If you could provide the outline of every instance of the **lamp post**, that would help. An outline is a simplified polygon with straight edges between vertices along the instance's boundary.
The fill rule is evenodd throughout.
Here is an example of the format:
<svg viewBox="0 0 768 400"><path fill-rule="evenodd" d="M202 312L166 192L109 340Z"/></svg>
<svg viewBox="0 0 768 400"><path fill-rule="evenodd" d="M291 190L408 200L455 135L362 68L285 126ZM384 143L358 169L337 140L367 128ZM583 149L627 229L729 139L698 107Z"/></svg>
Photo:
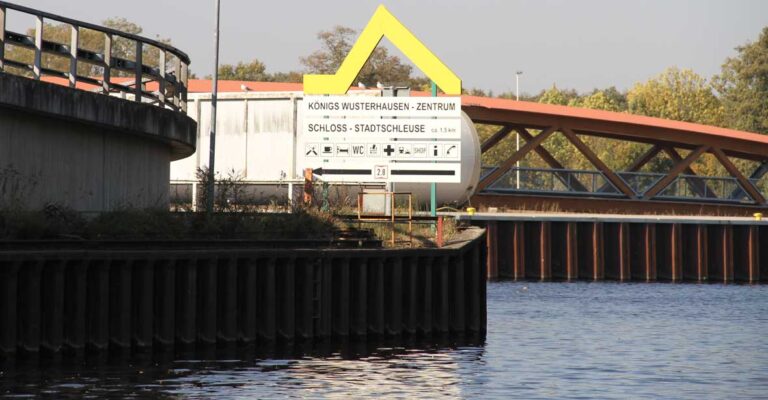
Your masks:
<svg viewBox="0 0 768 400"><path fill-rule="evenodd" d="M515 77L516 79L516 101L519 101L519 80L520 76L524 71L516 71ZM519 190L520 188L520 161L517 161L516 166L516 189ZM520 150L520 137L519 132L516 132L516 151L519 152Z"/></svg>
<svg viewBox="0 0 768 400"><path fill-rule="evenodd" d="M215 147L216 127L217 105L218 83L219 49L220 17L220 0L215 0L215 19L214 46L214 66L212 86L210 129L208 176L207 199L206 210L209 215L213 214L214 207L215 185Z"/></svg>

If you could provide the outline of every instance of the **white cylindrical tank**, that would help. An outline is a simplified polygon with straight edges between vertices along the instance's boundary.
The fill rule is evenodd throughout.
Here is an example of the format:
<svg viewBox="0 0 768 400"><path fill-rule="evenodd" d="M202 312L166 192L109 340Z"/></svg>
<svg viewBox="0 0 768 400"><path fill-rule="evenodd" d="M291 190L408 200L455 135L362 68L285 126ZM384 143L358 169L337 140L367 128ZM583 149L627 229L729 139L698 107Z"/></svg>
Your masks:
<svg viewBox="0 0 768 400"><path fill-rule="evenodd" d="M219 94L217 126L216 161L217 172L223 177L233 177L237 182L256 187L282 187L288 184L303 184L303 152L296 147L302 132L297 127L301 126L301 109L299 105L304 95L300 92L231 92ZM462 162L460 183L437 183L437 204L462 205L472 195L478 183L481 169L479 140L473 123L467 115L462 112ZM211 95L207 93L190 93L189 115L198 122L197 154L171 164L171 181L187 185L196 180L196 170L207 166L210 128L210 105ZM422 210L430 201L430 183L395 183L395 190L399 192L411 192ZM342 185L347 188L343 191L355 194L362 186L379 186L382 182L350 182ZM266 198L275 194L275 190L255 190L257 197L262 195Z"/></svg>
<svg viewBox="0 0 768 400"><path fill-rule="evenodd" d="M479 180L481 169L481 146L473 121L462 111L461 143L462 153L461 179L461 183L437 183L437 205L445 204L460 205L465 203L474 192ZM430 204L430 183L395 183L395 192L412 192L417 204Z"/></svg>

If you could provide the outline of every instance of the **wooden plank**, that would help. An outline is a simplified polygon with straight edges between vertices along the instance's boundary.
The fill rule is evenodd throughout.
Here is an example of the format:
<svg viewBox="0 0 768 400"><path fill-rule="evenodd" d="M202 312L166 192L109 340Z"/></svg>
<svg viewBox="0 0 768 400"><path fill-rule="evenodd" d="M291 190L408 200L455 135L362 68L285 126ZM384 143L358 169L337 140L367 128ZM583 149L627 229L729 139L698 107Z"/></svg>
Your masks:
<svg viewBox="0 0 768 400"><path fill-rule="evenodd" d="M598 170L602 172L609 181L626 196L632 199L636 198L634 191L600 159L597 156L584 142L580 140L576 134L569 127L562 127L561 130L565 136Z"/></svg>
<svg viewBox="0 0 768 400"><path fill-rule="evenodd" d="M556 127L549 127L540 133L506 160L494 171L484 178L478 183L477 192L484 190L488 186L492 184L508 171L514 164L523 158L532 150L541 145L541 143L545 140L555 131Z"/></svg>
<svg viewBox="0 0 768 400"><path fill-rule="evenodd" d="M684 159L677 163L667 174L667 175L657 182L654 186L644 193L643 199L649 199L654 197L665 188L681 173L703 154L709 150L709 146L704 145L697 148L693 151Z"/></svg>

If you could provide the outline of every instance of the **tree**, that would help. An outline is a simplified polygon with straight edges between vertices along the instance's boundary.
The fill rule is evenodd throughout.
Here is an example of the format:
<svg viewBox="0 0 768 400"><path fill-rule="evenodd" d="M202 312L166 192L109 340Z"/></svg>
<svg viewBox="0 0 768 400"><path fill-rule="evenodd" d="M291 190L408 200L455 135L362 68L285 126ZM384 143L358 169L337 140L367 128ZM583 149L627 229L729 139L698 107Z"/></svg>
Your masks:
<svg viewBox="0 0 768 400"><path fill-rule="evenodd" d="M219 79L228 80L257 81L264 81L266 75L266 67L264 63L256 59L248 63L239 62L235 65L225 64L220 65L218 69L218 75Z"/></svg>
<svg viewBox="0 0 768 400"><path fill-rule="evenodd" d="M568 104L570 106L618 112L623 112L627 111L627 104L626 95L620 92L614 87L610 87L610 88L602 90L595 89L591 94L572 99Z"/></svg>
<svg viewBox="0 0 768 400"><path fill-rule="evenodd" d="M412 77L413 67L403 63L397 55L390 55L387 49L383 47L377 47L361 70L355 80L369 86L375 86L378 82L390 86L408 86L414 89L423 90L428 88L429 82L428 78ZM317 37L321 42L321 49L314 52L308 56L300 59L308 73L321 74L335 74L354 44L357 34L356 30L342 26L336 26L332 30L319 32Z"/></svg>
<svg viewBox="0 0 768 400"><path fill-rule="evenodd" d="M219 75L219 79L228 80L256 81L267 82L301 82L303 78L302 74L298 72L292 71L286 73L282 72L270 73L266 72L266 65L257 58L248 63L239 62L235 65L229 64L220 65L218 71ZM210 76L206 78L210 79Z"/></svg>
<svg viewBox="0 0 768 400"><path fill-rule="evenodd" d="M722 100L725 110L725 124L731 128L759 133L768 134L768 27L764 27L757 41L736 48L738 55L733 58L728 58L722 67L722 73L714 78L715 86Z"/></svg>
<svg viewBox="0 0 768 400"><path fill-rule="evenodd" d="M567 105L574 99L578 98L578 94L575 90L571 89L567 90L562 90L558 89L556 85L554 84L549 90L543 91L541 93L538 97L538 102L540 103L558 105Z"/></svg>
<svg viewBox="0 0 768 400"><path fill-rule="evenodd" d="M644 83L638 83L627 93L628 108L631 113L680 121L699 123L720 126L724 124L724 109L722 104L713 92L713 87L705 78L688 69L680 69L673 67Z"/></svg>

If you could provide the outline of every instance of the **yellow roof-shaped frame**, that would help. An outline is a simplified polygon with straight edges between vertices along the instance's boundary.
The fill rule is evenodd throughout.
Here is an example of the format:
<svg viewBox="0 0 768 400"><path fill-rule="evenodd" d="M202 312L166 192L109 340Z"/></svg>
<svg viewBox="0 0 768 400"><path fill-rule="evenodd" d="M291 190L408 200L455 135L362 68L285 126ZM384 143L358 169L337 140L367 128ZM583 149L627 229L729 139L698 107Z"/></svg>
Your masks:
<svg viewBox="0 0 768 400"><path fill-rule="evenodd" d="M453 95L461 95L461 80L420 41L393 15L387 9L384 5L380 5L360 35L347 56L335 74L329 75L308 74L304 75L304 94L329 94L333 95L346 94L356 77L383 37L387 37L391 42L446 94Z"/></svg>

